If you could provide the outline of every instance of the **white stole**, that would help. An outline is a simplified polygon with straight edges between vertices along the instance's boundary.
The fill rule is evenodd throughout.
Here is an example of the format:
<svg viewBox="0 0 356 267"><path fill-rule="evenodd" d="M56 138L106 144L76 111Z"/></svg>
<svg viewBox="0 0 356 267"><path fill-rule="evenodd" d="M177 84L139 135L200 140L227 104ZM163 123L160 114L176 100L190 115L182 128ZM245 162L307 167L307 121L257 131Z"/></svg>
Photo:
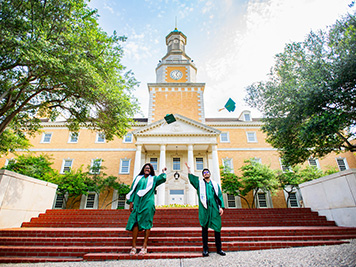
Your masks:
<svg viewBox="0 0 356 267"><path fill-rule="evenodd" d="M142 189L137 192L137 195L140 197L144 196L148 191L152 189L153 185L153 176L149 175L147 179L148 179L147 184L145 189ZM126 199L129 200L132 194L137 186L138 182L145 176L141 175L139 176L137 176L134 182L134 184L130 192L126 195Z"/></svg>
<svg viewBox="0 0 356 267"><path fill-rule="evenodd" d="M205 209L207 209L207 204L206 189L206 185L204 180L200 180L199 183L200 196L200 200ZM215 181L211 180L214 190L215 195L218 197L218 185Z"/></svg>

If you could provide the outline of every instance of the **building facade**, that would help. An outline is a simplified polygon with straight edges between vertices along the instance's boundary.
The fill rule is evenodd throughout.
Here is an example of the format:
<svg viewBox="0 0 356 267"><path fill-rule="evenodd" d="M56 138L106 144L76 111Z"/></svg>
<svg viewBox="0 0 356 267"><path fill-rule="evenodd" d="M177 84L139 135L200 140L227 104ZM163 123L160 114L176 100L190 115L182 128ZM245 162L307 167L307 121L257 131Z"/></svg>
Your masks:
<svg viewBox="0 0 356 267"><path fill-rule="evenodd" d="M30 140L33 146L30 150L38 154L45 153L50 155L54 162L53 167L62 173L83 166L98 164L105 166L105 173L119 177L122 182L130 184L146 162L151 162L157 173L164 167L168 168L166 183L158 186L156 196L156 205L183 204L198 205L197 192L189 183L187 170L184 165L185 161L191 166L196 175L201 176L202 168L209 168L215 181L220 182L220 165L227 166L237 174L244 161L252 158L275 169L284 169L280 161L278 152L265 141L265 135L261 130L262 123L260 119L253 119L249 111L244 111L235 118L206 118L204 112L204 97L205 83L196 82L197 68L185 51L187 37L176 29L166 36L167 53L159 62L156 68L156 83L148 83L149 101L148 118L135 119L135 123L124 138L107 142L101 133L82 128L78 134L69 132L64 122L43 122L43 132ZM304 164L314 165L324 170L334 166L342 170L356 167L356 158L351 152L337 154L331 154L323 159L311 159ZM105 199L93 193L83 196L77 208L94 208L105 207L105 202L112 203L106 207L113 209L125 206L124 196L119 196L113 189ZM287 196L281 191L274 195L262 191L257 193L256 207L285 208ZM225 206L232 208L248 207L237 197L224 194ZM300 205L301 196L296 191L290 205L296 207ZM169 125L163 118L168 114L173 114L177 120ZM13 155L0 159L0 166L5 164ZM61 200L57 199L54 208L62 208ZM252 192L248 197L251 201Z"/></svg>

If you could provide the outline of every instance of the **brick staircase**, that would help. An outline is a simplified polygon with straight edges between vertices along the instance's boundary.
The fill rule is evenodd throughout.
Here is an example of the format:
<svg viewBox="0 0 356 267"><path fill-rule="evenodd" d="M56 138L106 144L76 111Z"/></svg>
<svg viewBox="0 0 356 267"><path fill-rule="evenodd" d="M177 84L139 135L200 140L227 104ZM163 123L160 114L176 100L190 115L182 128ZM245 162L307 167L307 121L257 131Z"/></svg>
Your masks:
<svg viewBox="0 0 356 267"><path fill-rule="evenodd" d="M34 262L89 261L129 259L187 258L192 257L201 257L202 244L201 237L201 228L199 224L197 209L157 209L149 241L148 252L144 257L128 255L131 245L131 233L124 229L129 215L129 210L49 210L28 222L23 223L22 228L4 229L0 230L0 263ZM347 239L356 238L356 228L336 226L334 222L330 221L307 208L301 209L228 209L224 211L222 235L223 249L227 251L255 250L305 246L330 245L348 243ZM209 241L210 251L215 252L213 231L209 231ZM141 232L138 241L138 247L142 246L143 237Z"/></svg>

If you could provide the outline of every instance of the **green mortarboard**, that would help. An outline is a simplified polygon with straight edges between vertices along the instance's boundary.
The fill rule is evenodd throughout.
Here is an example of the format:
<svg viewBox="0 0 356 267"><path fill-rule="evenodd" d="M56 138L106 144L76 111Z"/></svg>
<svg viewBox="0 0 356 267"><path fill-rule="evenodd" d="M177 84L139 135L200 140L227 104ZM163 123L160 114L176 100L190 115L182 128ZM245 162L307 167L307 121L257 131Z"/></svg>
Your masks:
<svg viewBox="0 0 356 267"><path fill-rule="evenodd" d="M176 120L173 114L167 114L164 118L167 123L169 124L175 122Z"/></svg>
<svg viewBox="0 0 356 267"><path fill-rule="evenodd" d="M233 112L235 109L236 108L235 103L230 97L229 99L225 105L225 107L229 112Z"/></svg>

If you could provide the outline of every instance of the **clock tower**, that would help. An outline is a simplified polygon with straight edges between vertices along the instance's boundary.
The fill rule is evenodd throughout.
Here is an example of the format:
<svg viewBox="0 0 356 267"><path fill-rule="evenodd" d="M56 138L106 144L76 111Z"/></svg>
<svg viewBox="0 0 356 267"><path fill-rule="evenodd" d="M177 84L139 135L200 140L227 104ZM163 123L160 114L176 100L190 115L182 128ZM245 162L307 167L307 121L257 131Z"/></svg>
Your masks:
<svg viewBox="0 0 356 267"><path fill-rule="evenodd" d="M190 57L185 52L185 46L187 42L187 37L176 29L166 36L167 53L159 62L156 68L156 83L149 83L148 88L150 96L149 110L148 119L149 123L160 120L167 114L174 114L176 113L203 123L205 123L203 94L205 87L205 83L196 83L196 79L197 69Z"/></svg>

